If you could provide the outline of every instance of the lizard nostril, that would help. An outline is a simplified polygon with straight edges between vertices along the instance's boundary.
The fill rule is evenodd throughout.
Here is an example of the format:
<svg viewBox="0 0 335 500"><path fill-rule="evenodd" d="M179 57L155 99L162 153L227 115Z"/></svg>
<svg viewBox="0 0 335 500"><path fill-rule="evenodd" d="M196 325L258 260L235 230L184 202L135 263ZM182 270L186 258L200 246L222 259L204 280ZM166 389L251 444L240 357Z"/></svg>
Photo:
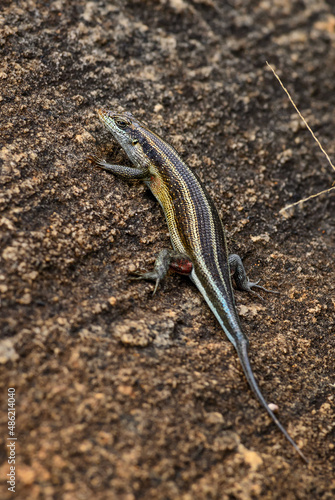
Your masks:
<svg viewBox="0 0 335 500"><path fill-rule="evenodd" d="M107 111L103 109L101 109L101 108L97 110L97 112L99 116L103 116L107 114Z"/></svg>

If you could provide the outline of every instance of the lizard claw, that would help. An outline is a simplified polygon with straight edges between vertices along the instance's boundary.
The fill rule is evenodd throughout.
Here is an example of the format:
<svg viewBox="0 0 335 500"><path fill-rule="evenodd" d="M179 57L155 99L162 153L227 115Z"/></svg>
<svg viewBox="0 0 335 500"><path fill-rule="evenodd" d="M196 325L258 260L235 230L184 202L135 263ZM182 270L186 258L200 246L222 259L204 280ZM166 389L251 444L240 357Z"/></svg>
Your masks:
<svg viewBox="0 0 335 500"><path fill-rule="evenodd" d="M244 290L249 292L255 295L263 301L265 301L265 299L258 293L254 290L251 288L257 288L266 292L276 294L280 294L280 292L278 291L270 290L258 284L261 280L260 279L256 282L251 282L247 277L246 281L243 286Z"/></svg>
<svg viewBox="0 0 335 500"><path fill-rule="evenodd" d="M249 282L249 286L251 287L255 287L260 289L266 292L276 294L280 294L280 292L278 291L266 289L266 288L257 284L261 281L259 280L256 282Z"/></svg>
<svg viewBox="0 0 335 500"><path fill-rule="evenodd" d="M155 286L153 293L153 296L156 292L161 279L157 274L155 271L147 272L141 273L143 272L137 271L136 271L129 273L133 276L129 276L130 281L131 280L143 280L141 279L148 280L152 280L156 281Z"/></svg>
<svg viewBox="0 0 335 500"><path fill-rule="evenodd" d="M93 154L90 154L85 157L85 160L90 162L94 164L96 166L101 166L105 163L103 159L97 155Z"/></svg>

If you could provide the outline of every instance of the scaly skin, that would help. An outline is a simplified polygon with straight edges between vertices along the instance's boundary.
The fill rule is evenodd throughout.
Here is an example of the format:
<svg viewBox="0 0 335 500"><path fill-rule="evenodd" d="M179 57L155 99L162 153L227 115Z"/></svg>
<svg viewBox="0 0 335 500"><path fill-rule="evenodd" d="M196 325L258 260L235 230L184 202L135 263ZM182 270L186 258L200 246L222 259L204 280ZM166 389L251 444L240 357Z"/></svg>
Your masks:
<svg viewBox="0 0 335 500"><path fill-rule="evenodd" d="M272 412L264 398L254 377L248 358L248 339L241 327L236 309L231 279L231 262L236 266L235 280L240 289L249 291L258 284L251 283L246 276L243 266L238 256L228 256L225 234L218 212L205 188L197 176L181 159L176 150L129 113L115 113L111 111L99 110L99 118L122 147L133 164L133 168L109 164L95 156L90 157L97 165L125 179L142 179L156 197L163 209L168 226L175 256L187 257L192 264L190 276L219 322L226 335L235 347L250 387L277 426L305 462L308 460ZM165 274L170 263L169 252L164 251L156 263L155 271L141 276L146 279L156 279L156 289L160 280Z"/></svg>

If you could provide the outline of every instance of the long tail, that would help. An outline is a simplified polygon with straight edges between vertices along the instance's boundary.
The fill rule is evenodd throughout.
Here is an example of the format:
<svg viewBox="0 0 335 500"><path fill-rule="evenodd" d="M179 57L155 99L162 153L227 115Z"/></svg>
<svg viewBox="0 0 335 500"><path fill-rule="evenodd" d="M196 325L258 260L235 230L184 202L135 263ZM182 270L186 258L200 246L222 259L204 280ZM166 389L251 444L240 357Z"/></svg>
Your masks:
<svg viewBox="0 0 335 500"><path fill-rule="evenodd" d="M269 415L285 437L305 462L308 463L308 460L295 442L290 436L286 430L279 421L269 407L261 392L250 365L247 346L247 342L243 342L237 347L235 346L237 352L243 369L246 377L251 388L261 404L266 410Z"/></svg>

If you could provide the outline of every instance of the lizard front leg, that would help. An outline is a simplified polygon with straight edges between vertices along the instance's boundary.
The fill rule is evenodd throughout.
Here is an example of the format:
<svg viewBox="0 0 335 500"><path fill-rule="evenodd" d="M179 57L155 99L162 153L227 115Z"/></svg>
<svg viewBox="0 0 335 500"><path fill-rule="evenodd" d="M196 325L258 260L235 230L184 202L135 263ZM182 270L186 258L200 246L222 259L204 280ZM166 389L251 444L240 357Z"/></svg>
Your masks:
<svg viewBox="0 0 335 500"><path fill-rule="evenodd" d="M114 164L110 164L100 157L96 155L90 155L86 158L95 165L100 168L110 172L126 180L144 180L150 177L149 170L145 169Z"/></svg>

